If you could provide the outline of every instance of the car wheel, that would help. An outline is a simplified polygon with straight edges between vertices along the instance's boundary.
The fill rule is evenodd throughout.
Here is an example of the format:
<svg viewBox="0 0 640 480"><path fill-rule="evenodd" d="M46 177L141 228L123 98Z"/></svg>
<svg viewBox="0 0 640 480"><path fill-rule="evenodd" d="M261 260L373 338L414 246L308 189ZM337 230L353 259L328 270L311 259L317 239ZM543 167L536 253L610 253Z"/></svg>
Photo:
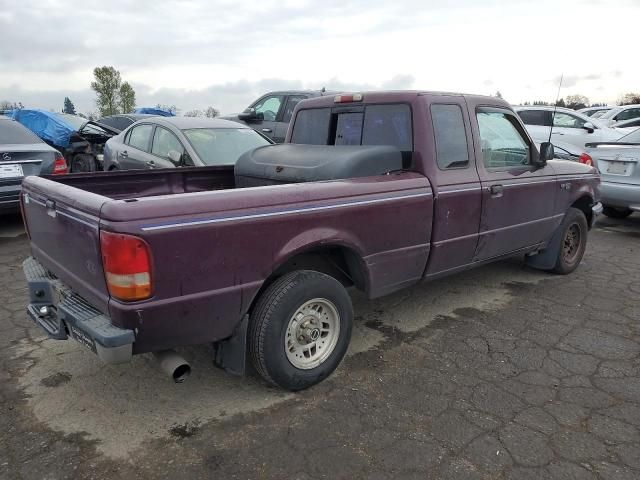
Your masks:
<svg viewBox="0 0 640 480"><path fill-rule="evenodd" d="M93 156L89 154L77 154L72 158L71 163L71 173L77 173L92 172L97 170L95 160Z"/></svg>
<svg viewBox="0 0 640 480"><path fill-rule="evenodd" d="M604 206L603 213L607 216L611 218L622 219L626 218L634 212L630 209L622 208L617 208L608 206Z"/></svg>
<svg viewBox="0 0 640 480"><path fill-rule="evenodd" d="M587 241L588 226L586 218L584 214L581 210L574 208L570 208L565 216L561 225L562 231L561 242L553 272L561 274L568 274L574 271L580 263L586 249Z"/></svg>
<svg viewBox="0 0 640 480"><path fill-rule="evenodd" d="M314 271L301 270L289 273L278 279L263 292L250 316L249 352L253 365L261 376L271 384L293 391L302 390L322 381L332 373L339 364L347 351L351 335L353 312L351 301L346 289L333 277Z"/></svg>

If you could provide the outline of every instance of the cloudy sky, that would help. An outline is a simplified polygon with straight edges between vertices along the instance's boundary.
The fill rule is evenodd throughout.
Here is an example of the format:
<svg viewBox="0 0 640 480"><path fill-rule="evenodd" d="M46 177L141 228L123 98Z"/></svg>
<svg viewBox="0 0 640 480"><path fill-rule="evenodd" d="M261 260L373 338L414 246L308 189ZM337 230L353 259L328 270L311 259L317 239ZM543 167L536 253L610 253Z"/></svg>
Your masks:
<svg viewBox="0 0 640 480"><path fill-rule="evenodd" d="M637 60L637 21L640 17L640 0L572 0L559 1L480 0L320 0L186 0L182 1L142 0L130 1L0 0L0 100L21 101L28 107L60 110L65 95L70 97L80 112L95 111L95 96L89 88L94 66L112 65L135 87L138 105L174 104L183 111L213 105L226 114L244 109L256 96L272 89L325 88L333 90L362 90L386 88L410 88L492 94L498 90L512 103L538 99L553 100L559 76L564 73L562 96L579 93L588 96L592 102L613 101L622 93L640 90L640 64Z"/></svg>

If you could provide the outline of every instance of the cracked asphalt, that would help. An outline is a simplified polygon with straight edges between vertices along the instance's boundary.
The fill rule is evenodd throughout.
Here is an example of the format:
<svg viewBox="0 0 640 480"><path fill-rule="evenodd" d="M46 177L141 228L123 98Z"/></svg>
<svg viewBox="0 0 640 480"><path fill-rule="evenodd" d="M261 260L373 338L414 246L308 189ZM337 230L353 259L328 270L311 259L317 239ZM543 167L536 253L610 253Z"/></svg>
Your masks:
<svg viewBox="0 0 640 480"><path fill-rule="evenodd" d="M26 291L20 267L29 247L14 218L0 217L0 478L68 478L407 479L639 479L640 473L640 214L625 220L604 220L591 233L587 252L580 268L570 276L554 276L530 270L515 258L367 303L355 293L357 336L369 339L353 350L336 373L321 385L297 394L285 394L253 378L233 379L211 367L206 347L186 351L194 363L194 378L181 385L171 384L150 361L141 358L133 367L105 368L77 344L47 340L25 315Z"/></svg>

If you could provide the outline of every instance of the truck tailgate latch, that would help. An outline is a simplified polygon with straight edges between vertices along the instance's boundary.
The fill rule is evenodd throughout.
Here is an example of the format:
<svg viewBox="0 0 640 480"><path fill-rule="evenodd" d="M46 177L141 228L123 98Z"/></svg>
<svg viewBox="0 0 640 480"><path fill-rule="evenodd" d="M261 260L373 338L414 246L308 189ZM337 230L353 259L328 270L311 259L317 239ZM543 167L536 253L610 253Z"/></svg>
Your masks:
<svg viewBox="0 0 640 480"><path fill-rule="evenodd" d="M45 200L45 205L47 212L48 215L54 218L56 217L55 202L56 201L50 200Z"/></svg>

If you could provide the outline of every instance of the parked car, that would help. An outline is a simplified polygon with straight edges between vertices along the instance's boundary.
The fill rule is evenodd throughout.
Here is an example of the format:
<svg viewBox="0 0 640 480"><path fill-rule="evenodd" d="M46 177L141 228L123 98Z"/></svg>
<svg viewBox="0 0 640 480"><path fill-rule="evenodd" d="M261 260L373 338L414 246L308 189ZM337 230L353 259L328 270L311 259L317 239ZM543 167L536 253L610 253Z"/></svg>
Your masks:
<svg viewBox="0 0 640 480"><path fill-rule="evenodd" d="M615 107L607 106L600 106L598 107L588 107L577 110L579 112L587 116L593 116L596 118L600 115L610 110Z"/></svg>
<svg viewBox="0 0 640 480"><path fill-rule="evenodd" d="M251 129L236 122L218 119L191 117L153 117L138 122L108 141L105 146L105 170L130 169L171 168L176 167L218 165L228 163L233 165L239 156L249 149L271 144L272 141Z"/></svg>
<svg viewBox="0 0 640 480"><path fill-rule="evenodd" d="M619 122L613 124L612 127L619 131L623 131L625 135L626 134L630 133L640 127L640 118L636 118L627 120Z"/></svg>
<svg viewBox="0 0 640 480"><path fill-rule="evenodd" d="M589 154L593 157L601 176L602 181L600 189L605 215L614 218L624 218L640 210L640 128L614 142L602 142L587 144Z"/></svg>
<svg viewBox="0 0 640 480"><path fill-rule="evenodd" d="M119 132L106 125L102 125L79 116L70 114L50 112L42 110L21 109L12 111L12 118L31 130L40 138L63 154L72 173L97 171L102 170L103 150L105 142Z"/></svg>
<svg viewBox="0 0 640 480"><path fill-rule="evenodd" d="M277 143L283 143L293 111L298 102L308 98L312 98L329 94L323 89L317 90L279 91L267 93L255 101L246 109L242 113L234 115L221 117L221 118L240 122L247 125L272 139Z"/></svg>
<svg viewBox="0 0 640 480"><path fill-rule="evenodd" d="M586 148L580 148L572 144L555 140L553 144L554 148L554 158L558 159L574 161L580 163L590 166L594 166L593 160L590 155L586 152Z"/></svg>
<svg viewBox="0 0 640 480"><path fill-rule="evenodd" d="M141 120L156 116L157 115L151 114L118 114L100 118L96 122L102 125L105 125L119 132L121 132L134 123Z"/></svg>
<svg viewBox="0 0 640 480"><path fill-rule="evenodd" d="M133 354L158 352L174 378L181 379L188 368L177 354L165 351L177 346L215 342L217 363L233 373L244 373L247 358L266 381L290 390L300 390L323 380L337 367L349 346L354 312L346 289L353 285L372 298L510 256L523 255L535 267L567 275L577 268L586 249L588 230L601 210L597 190L600 178L594 167L553 158L553 145L544 142L540 153L512 108L500 98L424 92L375 92L312 98L298 103L285 144L250 149L234 165L236 151L222 166L108 173L62 179L26 178L22 198L33 256L23 264L31 295L28 313L53 339L76 338L106 362L128 362Z"/></svg>
<svg viewBox="0 0 640 480"><path fill-rule="evenodd" d="M625 134L601 123L598 119L592 118L570 109L562 108L555 108L551 106L515 106L515 110L523 121L532 137L538 142L548 141L553 118L552 143L557 140L584 148L586 143L593 142L616 140Z"/></svg>
<svg viewBox="0 0 640 480"><path fill-rule="evenodd" d="M10 213L17 212L19 208L19 195L23 178L28 175L57 174L67 173L67 164L61 153L48 145L27 128L6 116L0 116L0 213Z"/></svg>
<svg viewBox="0 0 640 480"><path fill-rule="evenodd" d="M632 105L628 105L616 107L604 113L599 117L599 121L609 126L611 126L619 122L632 119L640 118L640 104L636 104Z"/></svg>

